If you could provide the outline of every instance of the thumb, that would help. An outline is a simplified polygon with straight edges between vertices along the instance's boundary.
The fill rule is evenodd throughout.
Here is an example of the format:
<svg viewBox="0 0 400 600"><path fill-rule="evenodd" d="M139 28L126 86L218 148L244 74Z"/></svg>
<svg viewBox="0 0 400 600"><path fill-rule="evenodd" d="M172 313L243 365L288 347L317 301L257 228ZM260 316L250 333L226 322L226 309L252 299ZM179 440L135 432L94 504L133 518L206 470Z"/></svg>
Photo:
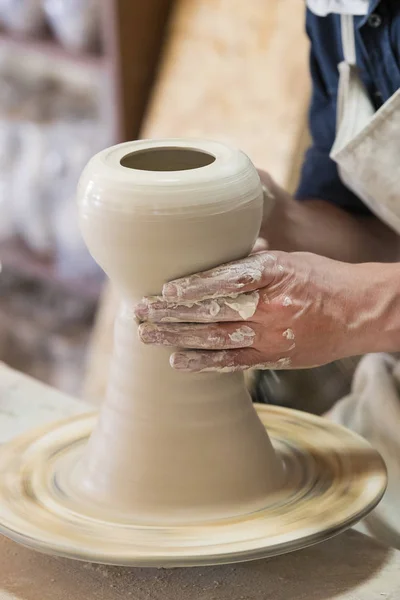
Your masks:
<svg viewBox="0 0 400 600"><path fill-rule="evenodd" d="M267 240L261 237L258 237L253 247L251 254L253 254L268 250L269 246Z"/></svg>
<svg viewBox="0 0 400 600"><path fill-rule="evenodd" d="M216 298L250 292L269 285L275 278L279 267L276 253L260 252L251 255L244 259L220 266L205 272L176 280L164 285L162 294L165 300L170 302L179 301L200 301L211 297Z"/></svg>

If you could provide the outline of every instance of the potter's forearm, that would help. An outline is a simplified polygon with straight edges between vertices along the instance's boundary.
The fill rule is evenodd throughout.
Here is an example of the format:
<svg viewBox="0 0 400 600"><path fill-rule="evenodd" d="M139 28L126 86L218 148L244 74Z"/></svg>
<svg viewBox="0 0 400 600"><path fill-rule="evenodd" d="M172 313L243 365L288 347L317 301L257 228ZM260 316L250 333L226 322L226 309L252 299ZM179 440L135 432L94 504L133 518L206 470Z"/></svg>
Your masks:
<svg viewBox="0 0 400 600"><path fill-rule="evenodd" d="M272 192L276 199L275 207L264 224L261 233L268 241L270 248L280 250L291 251L307 251L338 260L355 263L372 261L383 262L399 261L400 253L399 237L375 217L355 216L322 200L308 200L300 202L295 201L288 193L272 183Z"/></svg>

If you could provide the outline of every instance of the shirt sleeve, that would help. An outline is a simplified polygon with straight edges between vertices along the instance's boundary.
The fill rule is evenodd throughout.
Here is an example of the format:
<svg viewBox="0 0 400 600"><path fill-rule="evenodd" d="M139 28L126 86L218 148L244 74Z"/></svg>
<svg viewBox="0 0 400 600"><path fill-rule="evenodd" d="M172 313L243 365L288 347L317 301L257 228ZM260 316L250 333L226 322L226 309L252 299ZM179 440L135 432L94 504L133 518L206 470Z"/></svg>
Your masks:
<svg viewBox="0 0 400 600"><path fill-rule="evenodd" d="M323 76L324 67L329 68L329 46L335 51L335 44L334 35L327 39L326 22L320 27L322 20L328 18L318 17L307 11L307 33L311 43L310 58L310 70L312 82L312 92L309 113L309 123L312 143L305 155L300 181L296 195L298 200L311 199L319 199L327 201L352 213L369 214L369 210L358 197L354 194L341 182L336 164L329 155L335 139L336 117L336 93L328 90Z"/></svg>

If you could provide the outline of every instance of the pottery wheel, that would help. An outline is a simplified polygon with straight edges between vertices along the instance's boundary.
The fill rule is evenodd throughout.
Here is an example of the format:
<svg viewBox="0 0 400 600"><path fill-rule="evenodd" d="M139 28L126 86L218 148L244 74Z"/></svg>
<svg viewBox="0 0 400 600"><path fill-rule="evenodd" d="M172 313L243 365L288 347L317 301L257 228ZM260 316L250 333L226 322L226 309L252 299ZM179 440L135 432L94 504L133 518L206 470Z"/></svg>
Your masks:
<svg viewBox="0 0 400 600"><path fill-rule="evenodd" d="M264 509L243 516L215 521L172 526L135 522L134 516L105 513L101 509L86 505L70 491L74 487L70 484L72 465L76 465L94 425L96 415L86 415L71 419L21 437L4 446L0 452L0 530L8 537L43 552L71 558L115 565L164 567L204 565L238 562L285 553L322 541L348 528L372 510L382 497L386 484L386 472L382 459L362 438L345 429L319 417L283 408L258 405L257 411L270 436L275 449L285 464L285 484L278 494L268 499Z"/></svg>

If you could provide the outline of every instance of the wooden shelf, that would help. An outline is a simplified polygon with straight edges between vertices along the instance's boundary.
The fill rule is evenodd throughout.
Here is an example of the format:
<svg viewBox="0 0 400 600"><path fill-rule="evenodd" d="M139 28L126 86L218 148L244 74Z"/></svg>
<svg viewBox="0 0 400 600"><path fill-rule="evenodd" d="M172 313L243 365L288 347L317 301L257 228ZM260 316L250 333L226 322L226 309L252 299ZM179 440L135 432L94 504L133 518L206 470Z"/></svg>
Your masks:
<svg viewBox="0 0 400 600"><path fill-rule="evenodd" d="M14 49L36 54L88 67L95 69L103 69L106 59L104 55L100 53L90 52L73 52L63 47L58 41L51 37L43 38L27 38L2 30L0 33L0 47Z"/></svg>
<svg viewBox="0 0 400 600"><path fill-rule="evenodd" d="M77 279L63 279L57 274L54 262L51 258L44 258L36 255L25 246L22 241L17 238L12 238L0 243L0 263L1 267L19 274L28 279L36 279L56 285L89 300L98 299L102 288L102 281L96 281Z"/></svg>

